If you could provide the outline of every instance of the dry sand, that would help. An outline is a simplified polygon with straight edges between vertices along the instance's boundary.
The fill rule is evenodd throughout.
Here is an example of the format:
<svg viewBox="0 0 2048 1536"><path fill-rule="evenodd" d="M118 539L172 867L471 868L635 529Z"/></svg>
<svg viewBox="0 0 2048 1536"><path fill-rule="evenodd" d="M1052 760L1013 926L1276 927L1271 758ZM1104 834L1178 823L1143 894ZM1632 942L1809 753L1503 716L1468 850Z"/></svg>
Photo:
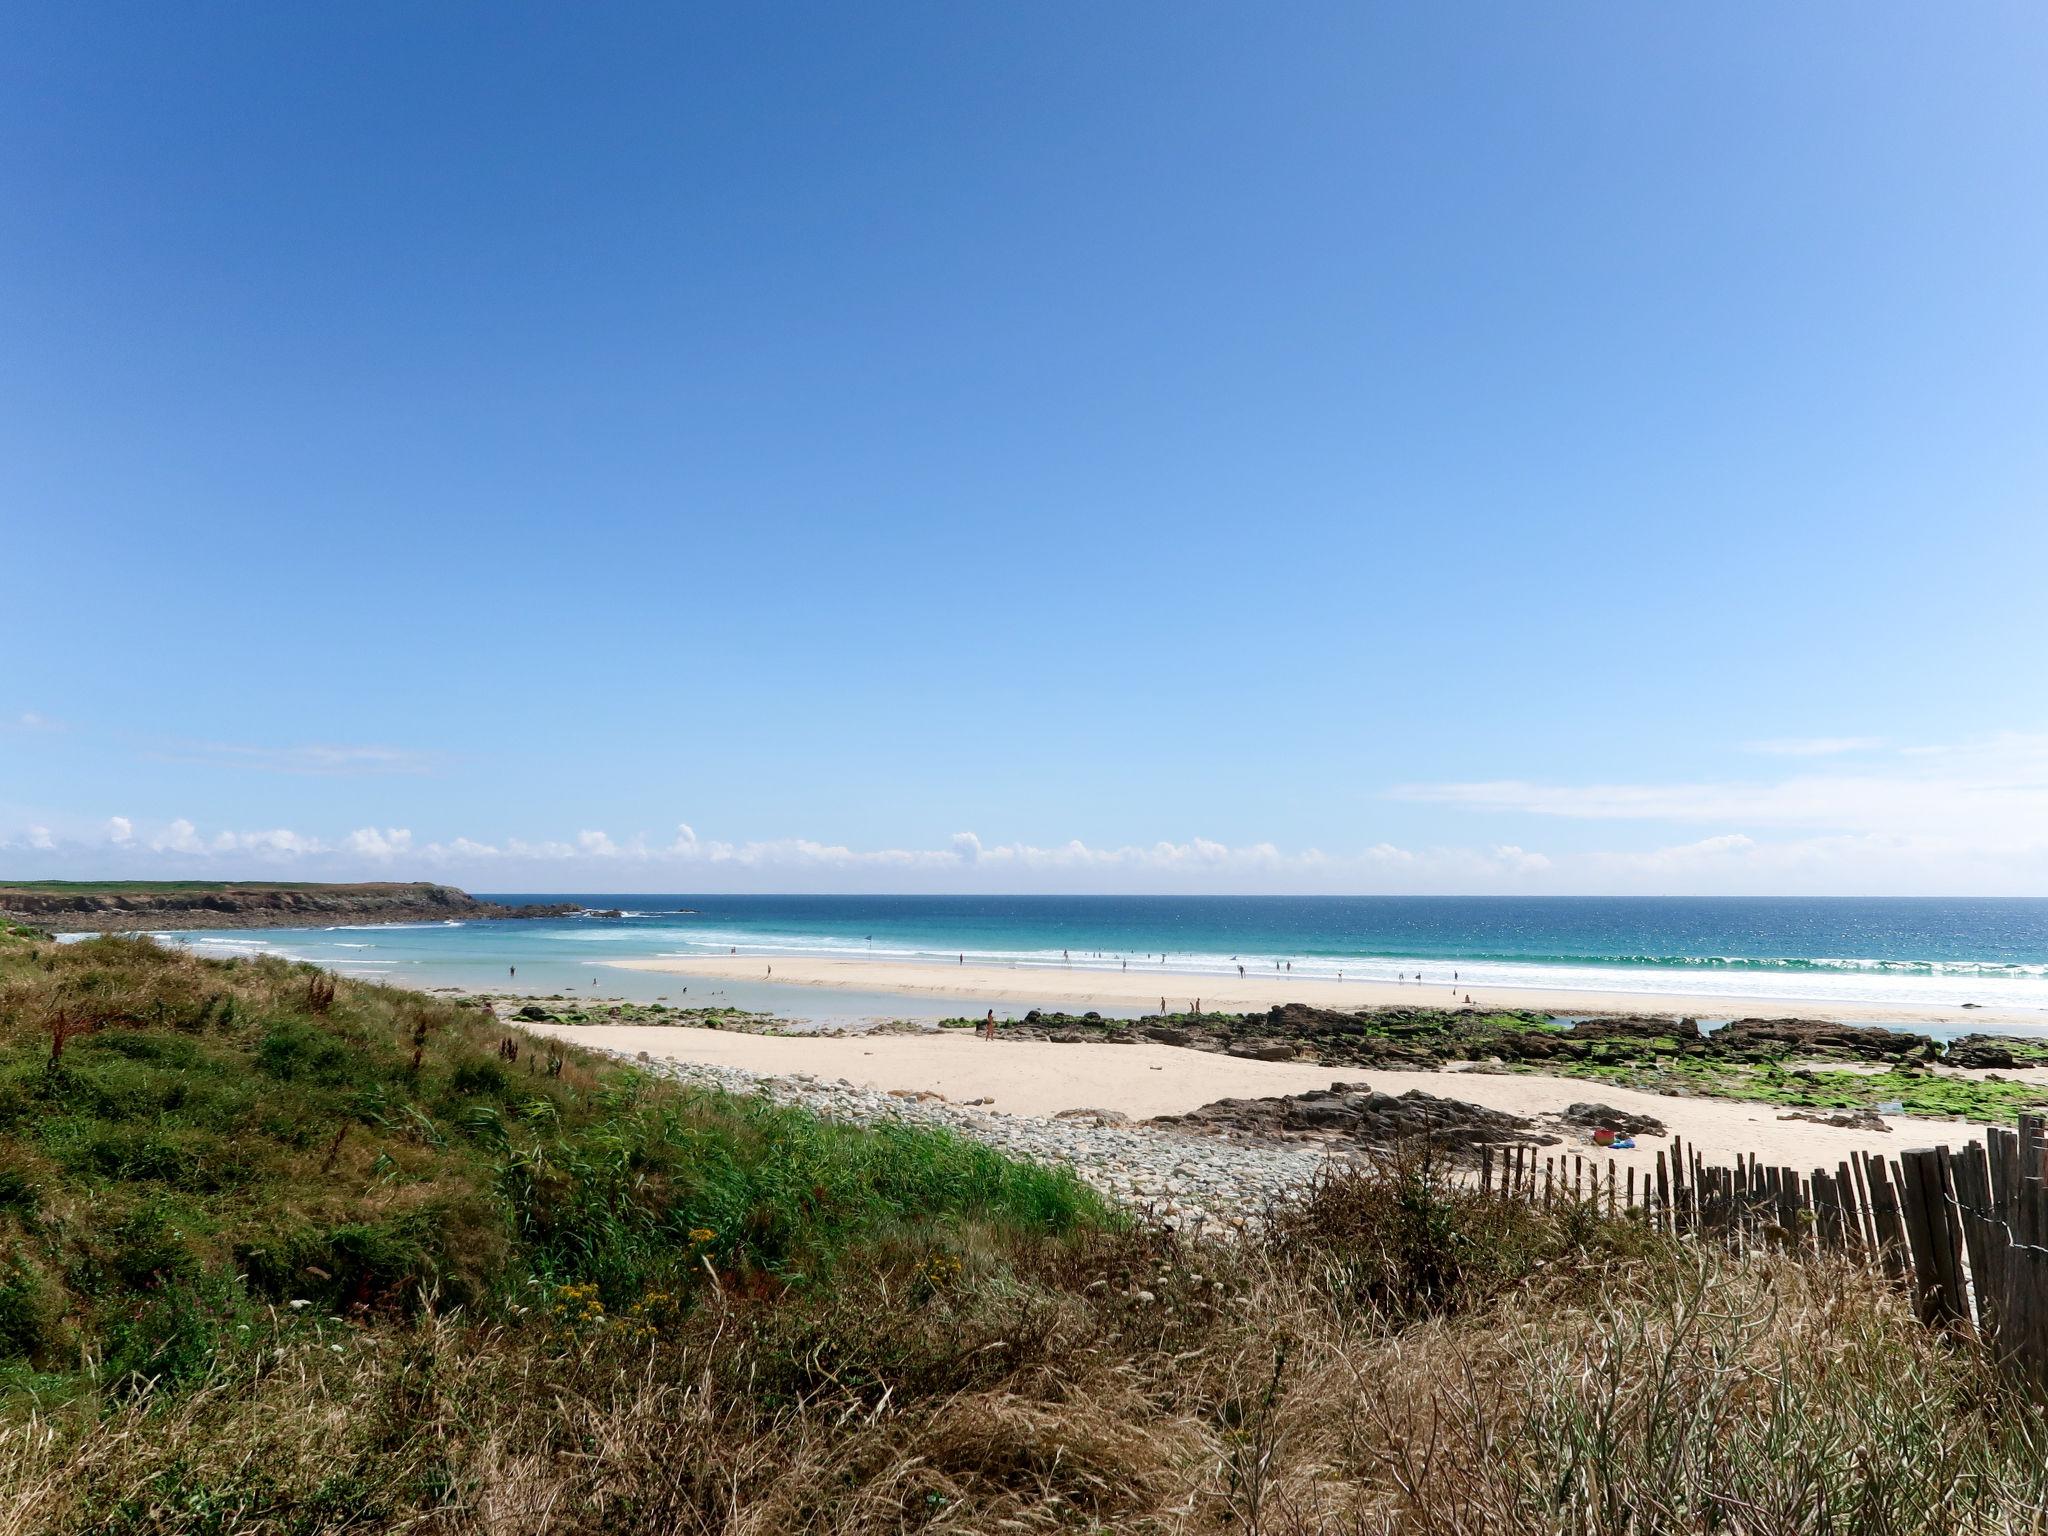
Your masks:
<svg viewBox="0 0 2048 1536"><path fill-rule="evenodd" d="M654 957L606 962L622 968L687 976L959 999L965 1004L1017 1004L1073 1010L1096 1008L1157 1009L1163 997L1169 1011L1189 1011L1198 998L1204 1010L1261 1011L1278 1003L1297 1002L1332 1008L1380 1006L1456 1006L1469 994L1475 1005L1547 1011L1562 1014L1667 1014L1714 1018L1758 1016L1822 1018L1841 1021L1963 1025L1972 1028L2048 1024L2041 1010L1953 1007L1916 1009L1885 1005L1637 992L1606 992L1439 984L1297 979L1253 973L1242 980L1138 968L1120 971L814 958Z"/></svg>
<svg viewBox="0 0 2048 1536"><path fill-rule="evenodd" d="M1769 1164L1831 1169L1851 1151L1962 1144L1982 1132L1960 1122L1888 1118L1889 1132L1840 1129L1779 1117L1778 1106L1662 1096L1562 1077L1464 1072L1397 1071L1249 1061L1164 1045L1061 1044L1037 1041L984 1042L965 1030L915 1035L823 1037L763 1035L672 1026L535 1024L522 1027L585 1046L782 1075L805 1073L879 1090L921 1090L941 1093L955 1103L988 1097L997 1111L1040 1117L1082 1107L1115 1110L1138 1118L1187 1112L1217 1099L1298 1093L1342 1080L1397 1094L1413 1089L1529 1116L1560 1111L1573 1102L1594 1100L1657 1117L1713 1160L1753 1151ZM1618 1166L1651 1170L1665 1138L1645 1137L1633 1153L1614 1154Z"/></svg>

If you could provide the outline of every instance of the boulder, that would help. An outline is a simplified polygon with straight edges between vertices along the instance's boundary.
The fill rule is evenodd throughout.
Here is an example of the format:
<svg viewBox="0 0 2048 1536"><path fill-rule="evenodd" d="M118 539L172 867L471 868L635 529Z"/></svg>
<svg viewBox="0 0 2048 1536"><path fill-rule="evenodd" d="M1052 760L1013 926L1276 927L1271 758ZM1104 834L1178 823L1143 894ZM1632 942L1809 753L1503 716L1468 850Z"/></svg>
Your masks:
<svg viewBox="0 0 2048 1536"><path fill-rule="evenodd" d="M1237 1058L1262 1061L1291 1061L1298 1055L1297 1047L1288 1041L1252 1040L1232 1044L1226 1048L1226 1054Z"/></svg>

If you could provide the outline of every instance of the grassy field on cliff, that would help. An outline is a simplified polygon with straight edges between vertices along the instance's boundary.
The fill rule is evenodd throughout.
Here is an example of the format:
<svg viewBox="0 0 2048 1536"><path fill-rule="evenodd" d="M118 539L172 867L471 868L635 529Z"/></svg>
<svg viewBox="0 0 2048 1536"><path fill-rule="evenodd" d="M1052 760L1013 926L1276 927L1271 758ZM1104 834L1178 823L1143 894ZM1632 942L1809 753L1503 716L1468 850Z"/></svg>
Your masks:
<svg viewBox="0 0 2048 1536"><path fill-rule="evenodd" d="M673 1533L1089 1531L1197 1533L2037 1530L2048 1505L2048 1432L1978 1354L1925 1332L1877 1275L1783 1255L1708 1255L1585 1210L1504 1208L1404 1163L1328 1182L1256 1242L1201 1244L1113 1216L1075 1181L933 1132L841 1128L752 1100L690 1092L507 1032L476 1010L331 978L278 960L210 962L124 938L59 945L17 934L0 939L0 1522L5 1531L297 1536L343 1531Z"/></svg>
<svg viewBox="0 0 2048 1536"><path fill-rule="evenodd" d="M44 880L0 882L0 897L9 892L29 892L41 894L183 894L217 892L306 891L384 889L406 889L405 883L396 882L363 882L341 883L256 881L83 881Z"/></svg>

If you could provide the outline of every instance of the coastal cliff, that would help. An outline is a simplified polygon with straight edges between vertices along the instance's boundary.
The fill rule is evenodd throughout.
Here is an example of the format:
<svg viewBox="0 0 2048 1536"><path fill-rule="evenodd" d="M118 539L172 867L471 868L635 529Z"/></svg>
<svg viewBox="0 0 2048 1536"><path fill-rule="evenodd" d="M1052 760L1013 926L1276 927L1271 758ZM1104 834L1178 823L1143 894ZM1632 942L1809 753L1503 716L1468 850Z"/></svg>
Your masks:
<svg viewBox="0 0 2048 1536"><path fill-rule="evenodd" d="M55 932L113 932L159 928L256 928L329 925L339 922L393 923L562 916L582 910L573 904L507 906L483 901L453 887L429 883L270 884L257 882L51 882L0 884L0 914Z"/></svg>

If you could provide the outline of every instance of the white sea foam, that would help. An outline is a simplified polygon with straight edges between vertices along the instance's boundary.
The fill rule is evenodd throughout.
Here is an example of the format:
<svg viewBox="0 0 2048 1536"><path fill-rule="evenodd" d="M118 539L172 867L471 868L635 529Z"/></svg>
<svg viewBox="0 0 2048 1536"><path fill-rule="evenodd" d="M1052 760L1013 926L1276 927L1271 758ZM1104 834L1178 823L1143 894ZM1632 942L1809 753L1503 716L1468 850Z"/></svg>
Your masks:
<svg viewBox="0 0 2048 1536"><path fill-rule="evenodd" d="M1510 988L1650 995L1680 994L1735 1007L1759 1001L1886 1005L1915 1009L1976 1005L2048 1010L2048 967L2003 965L1989 962L1832 961L1829 968L1769 969L1726 963L1541 964L1493 961L1391 959L1243 953L1234 957L1213 953L1126 954L1072 953L1070 958L1056 949L1007 950L967 947L943 949L850 941L835 936L692 931L685 947L663 952L677 958L730 954L910 962L955 962L963 953L967 963L1033 971L1136 973L1237 979L1240 963L1247 978L1280 975L1290 979L1414 983L1419 1002L1463 989Z"/></svg>
<svg viewBox="0 0 2048 1536"><path fill-rule="evenodd" d="M318 930L322 932L349 932L356 931L379 932L393 930L411 930L434 929L450 926L460 927L464 924L450 920L428 920L412 922L330 925Z"/></svg>

